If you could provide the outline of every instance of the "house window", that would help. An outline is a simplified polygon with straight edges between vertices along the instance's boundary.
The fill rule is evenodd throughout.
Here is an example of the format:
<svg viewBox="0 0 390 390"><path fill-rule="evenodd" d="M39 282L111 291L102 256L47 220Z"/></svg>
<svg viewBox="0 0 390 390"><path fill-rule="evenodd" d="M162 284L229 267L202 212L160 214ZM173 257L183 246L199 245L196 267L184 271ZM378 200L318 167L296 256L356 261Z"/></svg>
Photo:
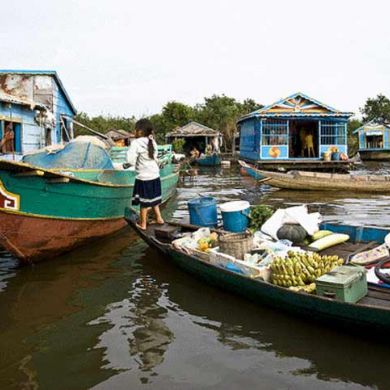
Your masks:
<svg viewBox="0 0 390 390"><path fill-rule="evenodd" d="M321 145L346 145L346 134L345 123L341 122L321 121Z"/></svg>
<svg viewBox="0 0 390 390"><path fill-rule="evenodd" d="M0 143L0 151L2 154L15 153L22 153L21 138L22 137L21 130L22 126L21 123L10 121L2 120L4 121L0 121L1 136Z"/></svg>
<svg viewBox="0 0 390 390"><path fill-rule="evenodd" d="M262 123L262 145L284 145L288 144L288 120L267 120Z"/></svg>

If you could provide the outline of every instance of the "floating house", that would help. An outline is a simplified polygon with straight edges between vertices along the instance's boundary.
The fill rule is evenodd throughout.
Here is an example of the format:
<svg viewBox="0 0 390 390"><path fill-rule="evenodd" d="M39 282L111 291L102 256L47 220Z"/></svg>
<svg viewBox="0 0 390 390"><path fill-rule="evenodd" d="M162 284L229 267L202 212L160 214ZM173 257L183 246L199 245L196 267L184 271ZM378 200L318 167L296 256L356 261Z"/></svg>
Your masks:
<svg viewBox="0 0 390 390"><path fill-rule="evenodd" d="M55 71L35 70L0 70L0 158L19 160L23 154L54 144L61 144L70 140L74 136L72 118L77 113L60 79Z"/></svg>
<svg viewBox="0 0 390 390"><path fill-rule="evenodd" d="M193 147L195 147L204 154L207 145L212 144L216 150L220 150L219 149L222 143L222 136L220 132L199 123L192 121L187 124L172 131L166 134L166 143L171 143L175 140L180 139L185 139L184 150L187 154Z"/></svg>
<svg viewBox="0 0 390 390"><path fill-rule="evenodd" d="M248 161L267 162L310 162L321 161L324 152L338 152L347 154L347 127L348 119L353 113L339 111L302 93L296 93L290 96L242 117L238 122L240 133L240 158Z"/></svg>
<svg viewBox="0 0 390 390"><path fill-rule="evenodd" d="M388 125L378 123L374 121L370 121L354 131L354 134L358 134L359 146L359 154L363 160L390 160L390 126Z"/></svg>

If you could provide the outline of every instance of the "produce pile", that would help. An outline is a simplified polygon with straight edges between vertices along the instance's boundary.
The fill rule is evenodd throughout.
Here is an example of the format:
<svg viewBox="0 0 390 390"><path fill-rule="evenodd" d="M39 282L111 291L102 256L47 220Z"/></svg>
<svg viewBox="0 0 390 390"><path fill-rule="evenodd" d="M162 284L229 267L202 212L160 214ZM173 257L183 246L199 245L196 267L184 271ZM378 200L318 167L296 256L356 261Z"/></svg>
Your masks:
<svg viewBox="0 0 390 390"><path fill-rule="evenodd" d="M206 252L211 248L215 247L217 243L218 239L218 234L214 232L207 237L199 239L197 243L198 243L198 249L201 251Z"/></svg>
<svg viewBox="0 0 390 390"><path fill-rule="evenodd" d="M256 231L261 230L261 228L265 221L266 221L272 216L274 212L272 208L266 205L258 205L252 207L251 210L249 218L250 218L249 229L253 234Z"/></svg>
<svg viewBox="0 0 390 390"><path fill-rule="evenodd" d="M310 252L299 252L289 251L286 258L278 257L272 262L271 267L272 273L271 282L276 285L290 288L295 291L299 291L302 290L310 293L315 291L315 280L324 274L343 264L344 260L335 255L333 256L322 256L316 253Z"/></svg>

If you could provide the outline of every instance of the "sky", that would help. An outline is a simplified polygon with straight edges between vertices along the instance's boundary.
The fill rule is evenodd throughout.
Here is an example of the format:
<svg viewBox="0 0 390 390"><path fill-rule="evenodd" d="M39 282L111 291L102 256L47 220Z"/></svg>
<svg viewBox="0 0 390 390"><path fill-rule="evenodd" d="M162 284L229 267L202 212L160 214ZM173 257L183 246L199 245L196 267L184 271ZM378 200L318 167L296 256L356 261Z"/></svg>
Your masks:
<svg viewBox="0 0 390 390"><path fill-rule="evenodd" d="M225 94L240 100L251 98L259 103L268 104L299 91L338 109L358 113L367 98L382 93L390 97L390 2L386 0L269 1L235 0L109 0L15 0L2 3L2 22L0 26L1 69L49 69L57 71L77 109L92 115L107 114L139 117L159 112L167 101L178 101L193 105L214 94Z"/></svg>

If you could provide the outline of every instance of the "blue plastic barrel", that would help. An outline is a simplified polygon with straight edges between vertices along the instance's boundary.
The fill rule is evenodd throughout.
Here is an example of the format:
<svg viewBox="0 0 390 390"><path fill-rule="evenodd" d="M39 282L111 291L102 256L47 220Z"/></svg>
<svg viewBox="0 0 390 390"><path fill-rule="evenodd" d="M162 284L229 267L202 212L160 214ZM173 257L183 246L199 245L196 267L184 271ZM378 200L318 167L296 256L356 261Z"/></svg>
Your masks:
<svg viewBox="0 0 390 390"><path fill-rule="evenodd" d="M248 228L249 220L250 206L249 202L245 201L233 201L222 204L220 207L222 215L224 230L232 232L244 232Z"/></svg>
<svg viewBox="0 0 390 390"><path fill-rule="evenodd" d="M211 197L198 197L200 198L195 198L188 201L188 206L190 217L190 223L194 225L205 227L216 227L218 222L217 207L217 203L215 198Z"/></svg>

